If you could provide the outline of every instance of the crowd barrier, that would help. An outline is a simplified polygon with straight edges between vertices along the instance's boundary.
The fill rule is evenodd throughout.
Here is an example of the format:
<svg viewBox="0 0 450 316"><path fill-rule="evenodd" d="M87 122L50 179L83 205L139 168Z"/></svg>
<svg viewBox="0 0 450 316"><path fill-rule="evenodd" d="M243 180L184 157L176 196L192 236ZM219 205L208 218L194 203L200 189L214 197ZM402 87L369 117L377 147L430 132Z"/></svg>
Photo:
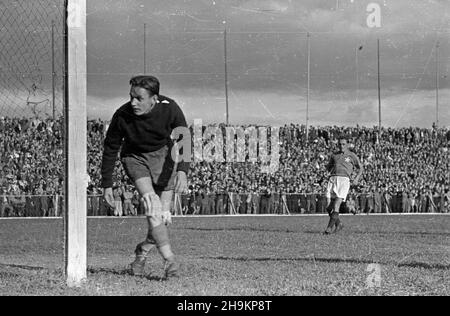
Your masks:
<svg viewBox="0 0 450 316"><path fill-rule="evenodd" d="M285 194L275 193L269 194L237 193L200 194L175 194L172 203L173 214L182 216L195 215L280 214L326 214L327 199L325 195L320 193L296 194ZM341 206L341 213L450 213L449 197L444 195L438 196L425 195L413 198L403 194L393 196L375 193L377 194L367 194L349 195L347 202ZM29 195L27 196L0 196L0 217L55 217L64 216L64 197L60 195ZM144 208L138 198L127 200L116 201L114 208L110 207L104 200L102 196L96 195L89 195L87 199L87 206L88 216L141 216L145 214Z"/></svg>

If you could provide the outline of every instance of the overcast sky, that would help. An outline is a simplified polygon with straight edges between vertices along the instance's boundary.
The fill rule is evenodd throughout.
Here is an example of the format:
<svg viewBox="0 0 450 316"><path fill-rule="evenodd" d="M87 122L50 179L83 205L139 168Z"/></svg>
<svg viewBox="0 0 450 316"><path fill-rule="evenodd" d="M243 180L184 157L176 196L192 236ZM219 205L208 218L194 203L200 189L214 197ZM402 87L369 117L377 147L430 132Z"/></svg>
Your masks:
<svg viewBox="0 0 450 316"><path fill-rule="evenodd" d="M435 118L436 44L439 40L440 80L439 97L441 125L450 126L450 82L448 77L450 65L450 1L444 0L231 0L88 0L88 110L90 117L109 119L117 108L128 100L130 77L144 72L144 24L146 24L146 73L156 75L161 80L161 93L175 99L184 110L189 124L197 117L207 122L225 122L224 44L223 30L227 29L227 44L230 123L259 123L279 125L287 123L304 123L306 114L307 78L307 47L306 32L310 32L311 58L310 125L359 125L373 126L378 124L377 65L377 38L380 38L382 122L385 126L412 126L430 127ZM381 28L367 27L367 5L372 2L381 6Z"/></svg>

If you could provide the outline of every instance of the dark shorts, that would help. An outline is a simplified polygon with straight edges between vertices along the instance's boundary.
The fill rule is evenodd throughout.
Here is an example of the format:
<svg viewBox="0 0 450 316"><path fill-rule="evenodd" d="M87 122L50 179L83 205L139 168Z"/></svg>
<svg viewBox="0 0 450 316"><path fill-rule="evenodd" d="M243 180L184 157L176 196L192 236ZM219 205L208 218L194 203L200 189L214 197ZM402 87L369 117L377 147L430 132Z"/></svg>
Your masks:
<svg viewBox="0 0 450 316"><path fill-rule="evenodd" d="M127 154L122 156L122 163L129 178L134 182L140 178L151 177L155 191L170 191L175 189L176 164L171 156L171 151L168 146L164 146L164 147L154 152L134 154Z"/></svg>

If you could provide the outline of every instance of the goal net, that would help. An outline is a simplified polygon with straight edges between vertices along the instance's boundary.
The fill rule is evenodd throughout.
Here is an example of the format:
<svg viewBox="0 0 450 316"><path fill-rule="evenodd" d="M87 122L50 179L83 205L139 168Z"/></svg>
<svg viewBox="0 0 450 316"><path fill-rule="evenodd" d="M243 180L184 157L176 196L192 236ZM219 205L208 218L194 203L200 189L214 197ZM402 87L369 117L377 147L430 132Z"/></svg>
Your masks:
<svg viewBox="0 0 450 316"><path fill-rule="evenodd" d="M0 19L3 23L0 27L0 44L2 48L0 52L0 116L20 117L33 115L42 118L61 115L63 106L64 40L64 2L56 0L41 0L29 1L5 0L0 3Z"/></svg>

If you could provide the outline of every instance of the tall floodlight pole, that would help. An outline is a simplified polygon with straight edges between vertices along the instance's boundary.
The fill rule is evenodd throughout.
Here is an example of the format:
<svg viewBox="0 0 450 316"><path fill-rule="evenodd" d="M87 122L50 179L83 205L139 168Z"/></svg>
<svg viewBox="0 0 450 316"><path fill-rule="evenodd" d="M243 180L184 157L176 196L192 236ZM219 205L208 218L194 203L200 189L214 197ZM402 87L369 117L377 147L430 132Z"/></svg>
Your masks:
<svg viewBox="0 0 450 316"><path fill-rule="evenodd" d="M440 127L439 126L439 42L437 42L436 47L436 128Z"/></svg>
<svg viewBox="0 0 450 316"><path fill-rule="evenodd" d="M86 31L86 0L67 0L66 49L66 66L68 70L65 78L67 82L65 94L66 99L65 116L65 210L64 224L65 232L65 269L67 286L72 287L80 286L87 276L87 178L87 119L86 104L87 82Z"/></svg>
<svg viewBox="0 0 450 316"><path fill-rule="evenodd" d="M377 40L377 57L378 63L377 61L378 67L377 65L378 71L378 95L379 113L379 134L381 137L381 126L382 122L381 105L381 89L380 70L380 42L378 38Z"/></svg>
<svg viewBox="0 0 450 316"><path fill-rule="evenodd" d="M54 37L55 27L55 23L53 20L51 26L52 27L52 31L51 34L52 34L51 38L52 44L51 42L52 52L52 115L54 121L55 119L55 86L56 82L55 63L55 48Z"/></svg>
<svg viewBox="0 0 450 316"><path fill-rule="evenodd" d="M355 52L355 62L356 68L355 72L356 82L356 93L355 104L356 106L358 102L359 92L359 75L358 70L359 66L358 57L358 51L361 49L358 47L356 47Z"/></svg>
<svg viewBox="0 0 450 316"><path fill-rule="evenodd" d="M144 42L143 53L144 51L143 61L144 69L143 67L144 73L145 75L147 72L146 61L147 57L146 59L146 36L147 38L146 33L146 23L144 23L144 33L143 44Z"/></svg>
<svg viewBox="0 0 450 316"><path fill-rule="evenodd" d="M309 109L310 89L310 34L308 31L307 36L307 87L306 108L306 144L308 147L308 153L309 151L308 141L309 139Z"/></svg>
<svg viewBox="0 0 450 316"><path fill-rule="evenodd" d="M223 35L224 33L224 64L225 70L224 68L225 80L225 93L226 111L226 124L229 125L229 108L228 89L228 69L227 50L227 30L225 29Z"/></svg>

